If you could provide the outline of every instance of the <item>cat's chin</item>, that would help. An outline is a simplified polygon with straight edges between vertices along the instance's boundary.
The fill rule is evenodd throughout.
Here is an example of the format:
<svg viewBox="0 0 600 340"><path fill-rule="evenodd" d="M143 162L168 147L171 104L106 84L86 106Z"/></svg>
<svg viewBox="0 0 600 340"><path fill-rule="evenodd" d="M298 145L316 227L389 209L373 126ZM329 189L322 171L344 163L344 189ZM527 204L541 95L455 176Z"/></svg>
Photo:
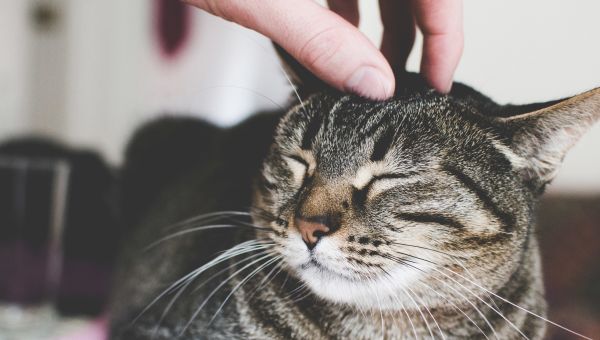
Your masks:
<svg viewBox="0 0 600 340"><path fill-rule="evenodd" d="M335 303L346 304L366 309L401 310L403 305L408 306L413 303L409 294L413 295L409 290L413 283L421 277L422 273L398 266L387 273L367 278L353 277L334 272L323 266L313 264L309 264L298 270L301 280L305 282L314 294L324 299Z"/></svg>
<svg viewBox="0 0 600 340"><path fill-rule="evenodd" d="M331 302L350 305L366 309L400 310L402 305L406 306L413 303L408 294L416 282L423 276L423 272L401 265L387 269L378 273L374 272L358 274L348 262L346 258L339 250L341 245L332 238L322 240L312 252L308 251L300 236L292 233L287 240L283 253L285 259L289 267L295 272L297 277L307 285L313 293L321 298Z"/></svg>

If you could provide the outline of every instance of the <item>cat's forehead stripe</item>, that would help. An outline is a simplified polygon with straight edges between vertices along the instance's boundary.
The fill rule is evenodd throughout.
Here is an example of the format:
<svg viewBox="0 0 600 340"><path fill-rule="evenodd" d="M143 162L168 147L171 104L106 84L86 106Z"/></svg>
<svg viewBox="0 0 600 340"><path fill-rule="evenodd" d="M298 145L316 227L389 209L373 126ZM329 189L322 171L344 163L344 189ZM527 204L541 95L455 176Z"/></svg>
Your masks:
<svg viewBox="0 0 600 340"><path fill-rule="evenodd" d="M384 131L374 144L373 150L370 159L374 162L383 160L394 140L395 135L395 131L391 129L386 130L388 131Z"/></svg>
<svg viewBox="0 0 600 340"><path fill-rule="evenodd" d="M302 149L307 150L311 148L313 141L322 125L321 123L323 119L323 115L319 114L315 114L310 120L307 125L302 141L301 146Z"/></svg>
<svg viewBox="0 0 600 340"><path fill-rule="evenodd" d="M351 97L347 96L342 98L334 104L329 113L321 112L316 112L310 119L304 132L304 135L302 139L301 148L305 150L310 150L315 139L320 131L326 131L329 127L331 116L335 114L349 98Z"/></svg>

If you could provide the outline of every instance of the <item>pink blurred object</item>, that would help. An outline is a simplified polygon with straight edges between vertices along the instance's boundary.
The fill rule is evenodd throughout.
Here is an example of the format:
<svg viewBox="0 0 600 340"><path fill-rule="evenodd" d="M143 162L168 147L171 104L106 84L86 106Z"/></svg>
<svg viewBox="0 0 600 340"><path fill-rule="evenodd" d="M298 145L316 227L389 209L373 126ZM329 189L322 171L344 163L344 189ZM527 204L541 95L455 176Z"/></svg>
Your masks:
<svg viewBox="0 0 600 340"><path fill-rule="evenodd" d="M71 335L58 337L56 340L108 340L108 321L107 317L101 317L91 322L85 327L77 332Z"/></svg>

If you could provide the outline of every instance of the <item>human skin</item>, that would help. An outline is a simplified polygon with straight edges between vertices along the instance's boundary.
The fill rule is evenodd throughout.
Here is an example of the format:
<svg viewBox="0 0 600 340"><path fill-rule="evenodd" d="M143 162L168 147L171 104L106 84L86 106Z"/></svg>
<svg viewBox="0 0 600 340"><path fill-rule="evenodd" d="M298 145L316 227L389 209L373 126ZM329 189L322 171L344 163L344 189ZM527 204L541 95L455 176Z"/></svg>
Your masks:
<svg viewBox="0 0 600 340"><path fill-rule="evenodd" d="M393 70L403 70L414 43L415 33L417 26L423 34L423 53L421 63L421 73L430 85L443 94L450 90L454 72L460 59L463 47L462 0L379 0L384 31L380 50L363 34L357 28L360 18L357 0L328 0L329 10L310 0L182 0L187 3L220 17L259 32L277 43L314 74L335 88L373 99L387 99L393 95L396 81Z"/></svg>

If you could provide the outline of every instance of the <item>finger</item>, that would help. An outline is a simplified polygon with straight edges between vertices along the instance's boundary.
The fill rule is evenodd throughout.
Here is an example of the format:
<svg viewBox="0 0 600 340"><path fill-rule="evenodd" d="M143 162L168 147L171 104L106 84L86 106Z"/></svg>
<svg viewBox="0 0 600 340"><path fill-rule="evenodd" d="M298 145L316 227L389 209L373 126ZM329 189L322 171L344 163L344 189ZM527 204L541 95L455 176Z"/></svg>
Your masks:
<svg viewBox="0 0 600 340"><path fill-rule="evenodd" d="M407 60L414 44L416 29L412 10L410 0L379 0L381 16L384 29L382 40L381 51L391 65L395 73L398 74L405 70Z"/></svg>
<svg viewBox="0 0 600 340"><path fill-rule="evenodd" d="M357 27L359 23L359 19L360 19L359 15L358 0L328 0L329 9L336 13L345 19L353 25Z"/></svg>
<svg viewBox="0 0 600 340"><path fill-rule="evenodd" d="M414 11L417 23L424 35L423 50L423 55L421 63L421 72L430 84L439 91L444 93L449 92L452 84L452 79L462 53L464 40L463 31L462 0L413 0Z"/></svg>
<svg viewBox="0 0 600 340"><path fill-rule="evenodd" d="M373 99L385 99L390 97L394 90L394 78L391 68L379 50L361 33L351 24L338 15L310 0L185 0L187 2L221 17L262 33L281 46L317 76L334 87L361 95Z"/></svg>

